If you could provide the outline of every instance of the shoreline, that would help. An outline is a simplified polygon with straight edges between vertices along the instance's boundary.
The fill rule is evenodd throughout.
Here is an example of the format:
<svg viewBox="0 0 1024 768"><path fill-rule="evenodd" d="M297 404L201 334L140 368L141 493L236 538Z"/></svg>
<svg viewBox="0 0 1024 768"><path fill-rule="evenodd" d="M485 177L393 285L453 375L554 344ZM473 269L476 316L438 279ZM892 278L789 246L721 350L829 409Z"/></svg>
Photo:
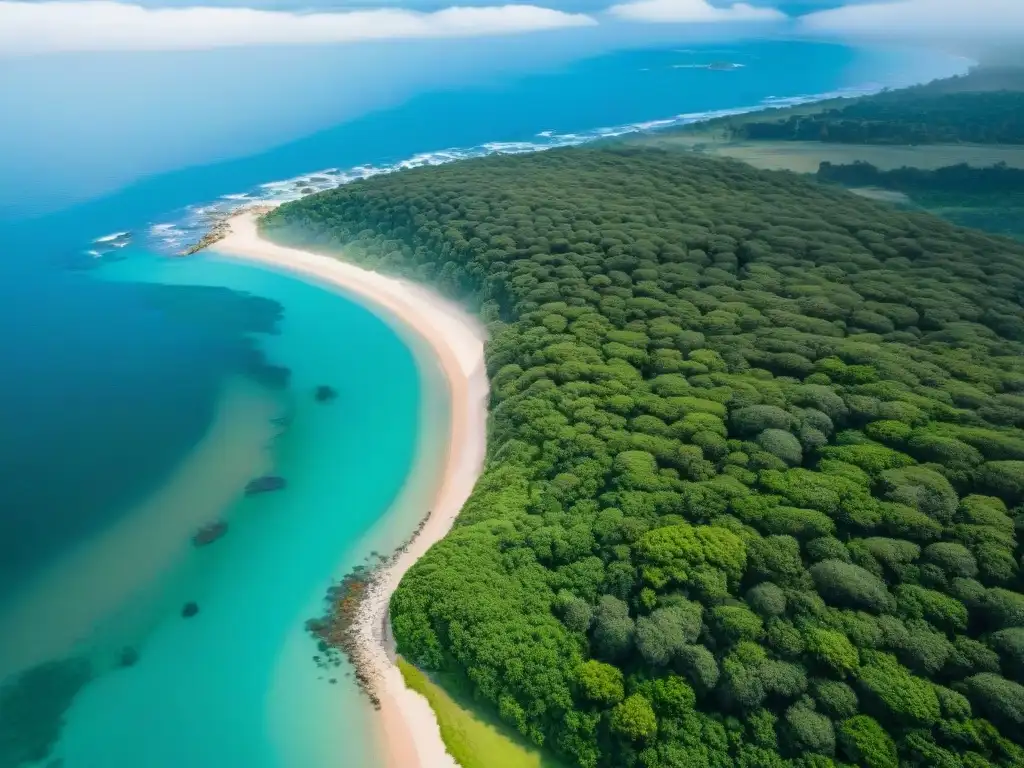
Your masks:
<svg viewBox="0 0 1024 768"><path fill-rule="evenodd" d="M686 112L645 121L628 122L564 133L547 130L499 146L492 143L443 147L417 153L388 164L377 164L372 161L348 168L324 168L269 182L244 192L220 196L213 201L191 210L192 220L186 219L185 231L199 230L198 238L177 239L163 249L177 256L186 256L211 246L224 235L223 222L243 210L267 209L382 173L393 173L406 168L448 163L495 154L514 154L543 151L639 136L660 137L667 131L703 124L723 118L875 95L886 88L903 89L941 79L962 75L977 65L976 61L959 56L950 56L950 67L904 84L886 86L871 81L851 86L838 85L831 90L778 97L769 96L754 104ZM157 225L174 230L181 224L181 220ZM951 67L954 59L961 65L956 71Z"/></svg>
<svg viewBox="0 0 1024 768"><path fill-rule="evenodd" d="M366 270L338 259L278 245L260 237L257 228L258 212L247 208L226 219L212 250L222 254L269 266L338 289L384 318L401 336L413 336L432 350L446 380L451 402L446 458L428 507L413 536L375 574L352 622L353 654L380 706L384 764L391 768L458 768L453 758L447 753L432 708L422 696L407 688L394 659L394 644L388 622L389 599L404 574L435 543L448 533L482 470L485 451L488 385L483 356L484 330L478 322L459 307L419 285ZM422 463L422 456L417 458L413 474Z"/></svg>

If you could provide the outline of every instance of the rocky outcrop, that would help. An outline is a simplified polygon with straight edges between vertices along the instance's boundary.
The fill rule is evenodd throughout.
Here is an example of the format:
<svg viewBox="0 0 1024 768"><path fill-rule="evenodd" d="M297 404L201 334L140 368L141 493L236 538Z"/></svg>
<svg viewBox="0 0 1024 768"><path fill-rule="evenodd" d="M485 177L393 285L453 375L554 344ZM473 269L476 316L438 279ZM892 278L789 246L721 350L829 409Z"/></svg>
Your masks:
<svg viewBox="0 0 1024 768"><path fill-rule="evenodd" d="M432 513L428 512L407 540L389 555L371 551L366 564L356 566L338 582L329 587L326 597L324 615L306 621L306 628L318 641L319 654L313 660L323 669L339 666L344 656L352 666L357 685L367 695L375 709L380 709L380 700L377 688L376 673L370 660L371 646L377 641L360 621L360 610L364 603L381 598L381 577L421 534ZM385 617L381 633L382 639L388 635Z"/></svg>
<svg viewBox="0 0 1024 768"><path fill-rule="evenodd" d="M255 205L248 207L234 210L215 220L208 231L195 243L187 247L177 255L182 256L188 256L198 252L212 245L227 236L230 230L230 218L244 212L262 215L272 210L275 206L263 205Z"/></svg>

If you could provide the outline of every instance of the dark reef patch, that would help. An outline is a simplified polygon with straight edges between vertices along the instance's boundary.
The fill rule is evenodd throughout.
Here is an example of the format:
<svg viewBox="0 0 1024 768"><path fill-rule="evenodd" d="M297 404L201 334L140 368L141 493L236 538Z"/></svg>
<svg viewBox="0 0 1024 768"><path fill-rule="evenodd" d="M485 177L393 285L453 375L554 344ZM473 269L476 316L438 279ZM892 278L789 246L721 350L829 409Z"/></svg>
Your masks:
<svg viewBox="0 0 1024 768"><path fill-rule="evenodd" d="M7 681L0 690L0 768L17 768L27 763L36 762L46 759L60 735L66 713L78 692L93 678L90 664L82 659L68 659L40 664Z"/></svg>
<svg viewBox="0 0 1024 768"><path fill-rule="evenodd" d="M277 476L267 475L253 480L248 483L245 490L246 496L275 491L284 489L288 483L283 477Z"/></svg>

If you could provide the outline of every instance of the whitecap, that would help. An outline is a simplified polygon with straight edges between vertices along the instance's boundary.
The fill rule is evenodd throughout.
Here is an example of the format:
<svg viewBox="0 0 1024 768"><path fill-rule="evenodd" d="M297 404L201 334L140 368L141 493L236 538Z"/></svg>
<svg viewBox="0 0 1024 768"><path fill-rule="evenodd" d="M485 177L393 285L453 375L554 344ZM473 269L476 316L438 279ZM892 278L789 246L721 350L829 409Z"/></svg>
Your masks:
<svg viewBox="0 0 1024 768"><path fill-rule="evenodd" d="M130 231L122 231L96 238L91 242L98 243L106 243L115 241L130 237Z"/></svg>

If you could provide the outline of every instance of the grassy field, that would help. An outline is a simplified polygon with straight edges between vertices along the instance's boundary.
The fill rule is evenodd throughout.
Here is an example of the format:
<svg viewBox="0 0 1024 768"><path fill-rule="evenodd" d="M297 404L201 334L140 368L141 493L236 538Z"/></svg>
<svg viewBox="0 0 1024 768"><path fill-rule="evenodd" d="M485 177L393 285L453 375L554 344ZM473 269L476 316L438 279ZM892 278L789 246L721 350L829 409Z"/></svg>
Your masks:
<svg viewBox="0 0 1024 768"><path fill-rule="evenodd" d="M937 144L929 145L877 145L778 141L732 140L723 128L712 122L706 130L697 125L682 131L628 137L626 143L737 159L761 169L787 171L804 174L816 174L821 162L844 165L860 161L870 163L882 171L913 167L930 170L964 163L976 167L989 167L1001 162L1012 168L1024 169L1024 146L1012 145ZM864 197L928 212L958 224L1024 240L1024 195L974 194L968 189L954 194L917 191L901 192L861 186L849 191ZM802 108L812 112L814 106Z"/></svg>
<svg viewBox="0 0 1024 768"><path fill-rule="evenodd" d="M398 664L407 686L425 697L430 704L439 722L442 738L448 751L463 768L567 768L563 764L544 754L534 746L527 743L506 725L459 695L452 684L444 688L429 678L417 668L399 657Z"/></svg>

